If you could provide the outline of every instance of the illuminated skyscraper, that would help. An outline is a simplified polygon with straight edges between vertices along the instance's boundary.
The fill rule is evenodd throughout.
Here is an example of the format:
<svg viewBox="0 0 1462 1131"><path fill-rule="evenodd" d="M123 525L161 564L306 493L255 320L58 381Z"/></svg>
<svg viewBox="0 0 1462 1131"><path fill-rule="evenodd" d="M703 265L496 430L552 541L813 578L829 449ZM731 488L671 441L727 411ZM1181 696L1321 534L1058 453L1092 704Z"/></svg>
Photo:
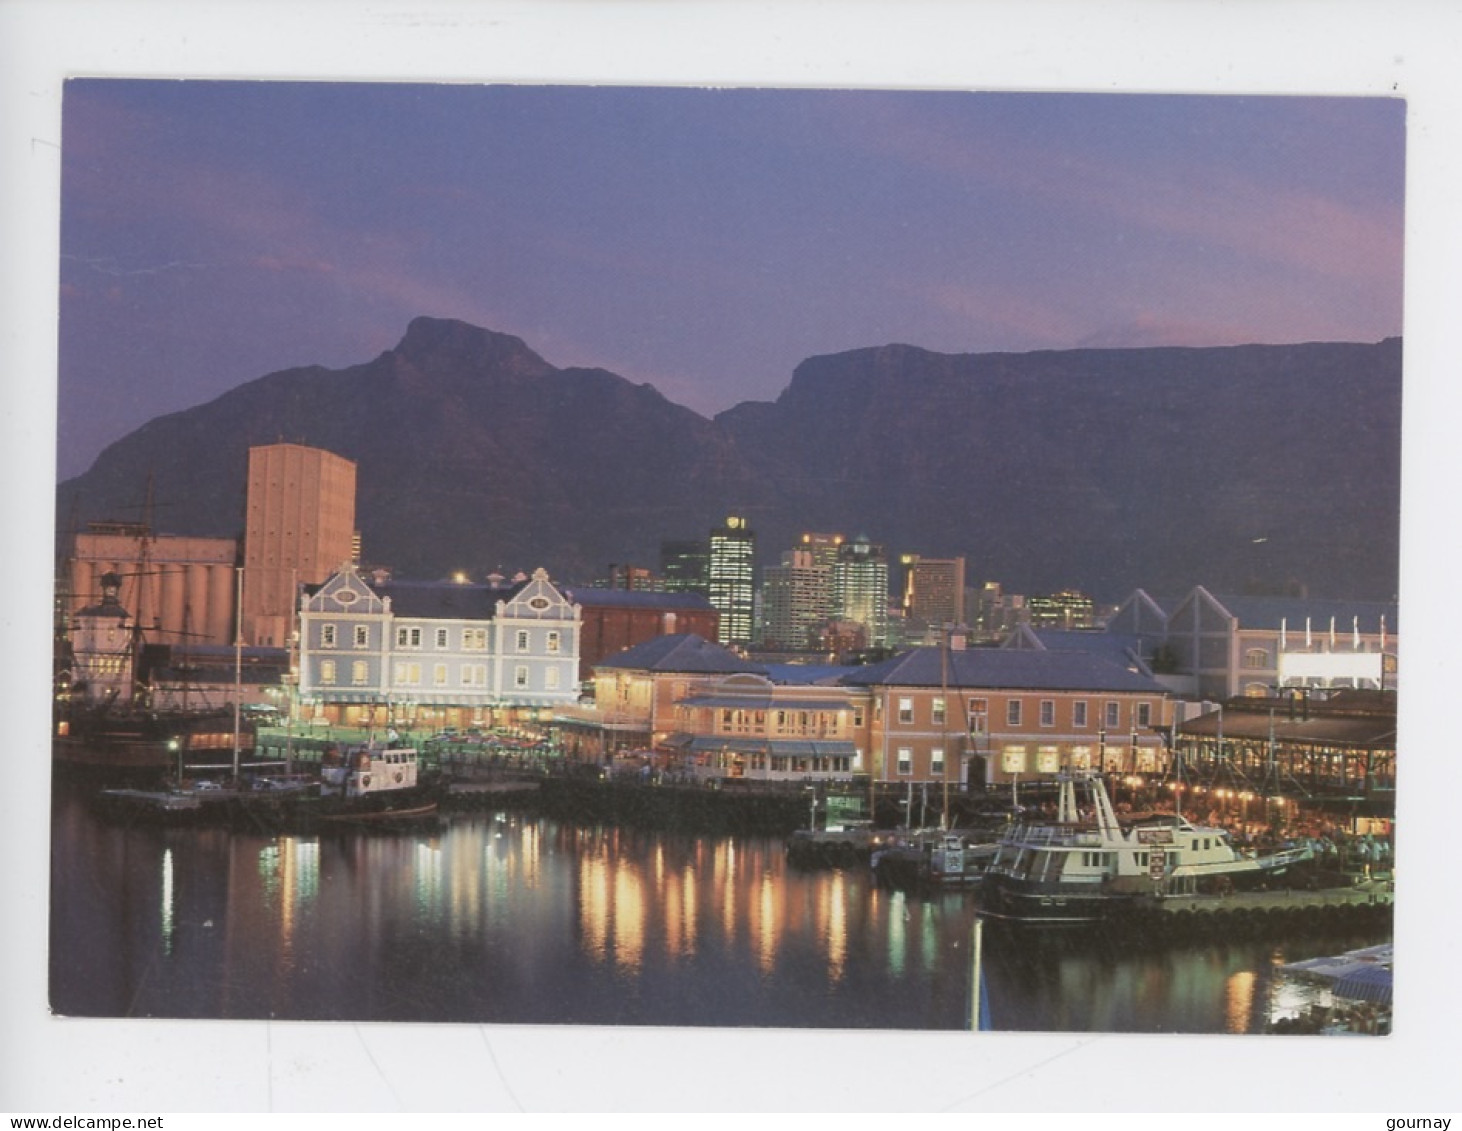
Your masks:
<svg viewBox="0 0 1462 1131"><path fill-rule="evenodd" d="M728 516L724 525L711 529L707 573L708 598L720 614L719 643L729 645L743 645L751 642L753 633L755 592L754 587L755 535L742 516Z"/></svg>
<svg viewBox="0 0 1462 1131"><path fill-rule="evenodd" d="M763 642L769 648L797 651L813 647L814 634L823 627L833 612L831 563L818 563L812 550L799 548L784 553L780 565L766 567L763 576Z"/></svg>
<svg viewBox="0 0 1462 1131"><path fill-rule="evenodd" d="M965 559L961 557L946 559L925 558L911 554L902 556L901 563L905 568L903 605L907 628L911 634L922 634L929 630L940 631L946 626L959 625L964 622ZM926 642L938 643L937 638Z"/></svg>
<svg viewBox="0 0 1462 1131"><path fill-rule="evenodd" d="M890 642L889 621L889 577L887 560L881 546L873 544L861 533L856 539L839 547L837 560L833 568L833 586L836 616L841 619L856 622L865 627L869 647L887 646Z"/></svg>

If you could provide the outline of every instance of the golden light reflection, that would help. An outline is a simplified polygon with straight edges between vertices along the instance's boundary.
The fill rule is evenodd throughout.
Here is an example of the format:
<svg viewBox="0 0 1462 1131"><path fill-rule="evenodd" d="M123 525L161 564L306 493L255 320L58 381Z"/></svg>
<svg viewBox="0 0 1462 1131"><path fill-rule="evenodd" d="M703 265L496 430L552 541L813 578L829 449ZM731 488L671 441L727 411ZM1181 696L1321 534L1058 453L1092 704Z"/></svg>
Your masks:
<svg viewBox="0 0 1462 1131"><path fill-rule="evenodd" d="M694 955L696 948L697 886L694 868L686 865L678 875L670 875L659 887L664 912L663 917L665 928L665 949L669 958L688 958Z"/></svg>
<svg viewBox="0 0 1462 1131"><path fill-rule="evenodd" d="M603 856L581 855L579 863L580 911L580 924L586 952L591 958L602 960L607 958L611 911L610 880L608 868Z"/></svg>
<svg viewBox="0 0 1462 1131"><path fill-rule="evenodd" d="M753 928L756 940L758 964L763 973L770 973L775 965L777 945L778 921L776 894L771 875L763 874L758 890L757 910Z"/></svg>
<svg viewBox="0 0 1462 1131"><path fill-rule="evenodd" d="M1254 971L1240 971L1229 977L1225 985L1225 1032L1243 1034L1249 1032L1249 1020L1252 1015L1257 980Z"/></svg>
<svg viewBox="0 0 1462 1131"><path fill-rule="evenodd" d="M536 890L541 882L542 854L542 839L541 830L537 825L529 824L522 827L519 848L521 859L521 878L524 885L531 890Z"/></svg>
<svg viewBox="0 0 1462 1131"><path fill-rule="evenodd" d="M627 864L619 863L614 872L614 903L613 912L615 963L619 968L639 972L643 962L645 942L646 903L643 885L639 876Z"/></svg>
<svg viewBox="0 0 1462 1131"><path fill-rule="evenodd" d="M823 935L827 942L827 954L829 977L833 983L841 981L845 971L848 951L847 922L847 880L844 872L837 871L826 888L826 929Z"/></svg>

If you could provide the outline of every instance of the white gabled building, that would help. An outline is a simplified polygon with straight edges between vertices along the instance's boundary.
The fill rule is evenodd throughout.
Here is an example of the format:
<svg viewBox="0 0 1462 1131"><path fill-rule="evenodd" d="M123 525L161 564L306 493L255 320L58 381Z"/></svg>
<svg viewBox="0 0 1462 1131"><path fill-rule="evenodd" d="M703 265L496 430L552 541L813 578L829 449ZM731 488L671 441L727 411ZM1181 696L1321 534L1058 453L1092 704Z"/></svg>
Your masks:
<svg viewBox="0 0 1462 1131"><path fill-rule="evenodd" d="M552 708L577 702L581 611L554 586L543 569L509 586L445 582L369 582L349 564L300 598L299 698L306 718L344 725L474 726L513 721L518 709Z"/></svg>

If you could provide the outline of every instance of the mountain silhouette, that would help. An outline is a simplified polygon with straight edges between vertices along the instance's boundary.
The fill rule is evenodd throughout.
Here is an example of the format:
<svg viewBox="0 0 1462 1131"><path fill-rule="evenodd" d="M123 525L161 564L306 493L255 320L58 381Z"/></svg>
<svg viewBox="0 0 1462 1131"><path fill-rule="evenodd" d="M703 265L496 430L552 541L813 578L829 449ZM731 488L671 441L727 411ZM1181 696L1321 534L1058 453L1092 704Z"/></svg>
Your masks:
<svg viewBox="0 0 1462 1131"><path fill-rule="evenodd" d="M364 364L336 370L313 366L271 373L198 407L155 419L107 448L88 471L57 488L61 535L85 521L135 518L150 486L161 532L230 536L241 531L248 447L285 440L321 447L356 461L364 557L412 578L544 567L562 581L592 581L612 562L657 566L660 540L702 537L729 512L749 517L763 562L774 562L802 531L865 532L891 554L966 555L971 584L991 578L1020 593L1077 587L1113 600L1139 584L1153 592L1181 592L1198 583L1223 591L1305 589L1318 596L1391 598L1397 588L1400 484L1401 343L1083 350L953 356L895 344L807 359L776 402L747 402L709 419L603 369L554 368L518 338L455 321L422 317L412 320L400 344Z"/></svg>

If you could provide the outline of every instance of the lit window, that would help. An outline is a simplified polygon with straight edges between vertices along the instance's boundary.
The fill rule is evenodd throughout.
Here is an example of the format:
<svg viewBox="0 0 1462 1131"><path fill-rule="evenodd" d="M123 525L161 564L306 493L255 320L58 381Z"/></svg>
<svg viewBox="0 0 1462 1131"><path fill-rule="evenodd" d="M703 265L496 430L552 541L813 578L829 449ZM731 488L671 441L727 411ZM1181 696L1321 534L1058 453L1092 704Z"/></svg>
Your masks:
<svg viewBox="0 0 1462 1131"><path fill-rule="evenodd" d="M932 700L931 715L931 721L933 725L940 726L944 725L946 718L946 702L944 698L937 697Z"/></svg>
<svg viewBox="0 0 1462 1131"><path fill-rule="evenodd" d="M352 685L361 686L367 684L369 679L369 665L364 661L354 661L351 668L352 674Z"/></svg>
<svg viewBox="0 0 1462 1131"><path fill-rule="evenodd" d="M334 684L337 678L335 661L331 660L321 661L320 668L320 680L322 684Z"/></svg>
<svg viewBox="0 0 1462 1131"><path fill-rule="evenodd" d="M433 673L433 681L435 686L446 686L448 677L448 669L446 664L442 663L434 664Z"/></svg>
<svg viewBox="0 0 1462 1131"><path fill-rule="evenodd" d="M551 631L547 632L546 645L549 654L558 654L561 649L561 639L559 631Z"/></svg>
<svg viewBox="0 0 1462 1131"><path fill-rule="evenodd" d="M557 690L560 685L560 670L556 667L549 667L545 673L545 688L549 690Z"/></svg>

